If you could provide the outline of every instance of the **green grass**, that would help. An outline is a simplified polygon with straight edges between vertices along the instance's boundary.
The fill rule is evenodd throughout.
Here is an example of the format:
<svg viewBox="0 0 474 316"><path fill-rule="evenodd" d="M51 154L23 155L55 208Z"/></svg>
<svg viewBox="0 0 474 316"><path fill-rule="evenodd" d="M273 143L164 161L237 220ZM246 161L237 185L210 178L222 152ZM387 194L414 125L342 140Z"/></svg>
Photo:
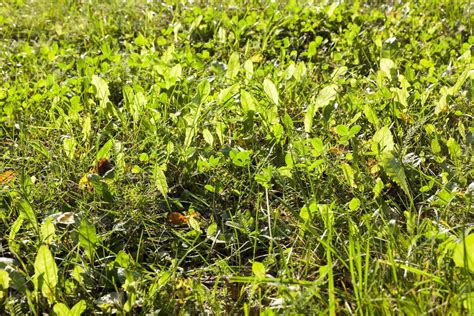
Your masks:
<svg viewBox="0 0 474 316"><path fill-rule="evenodd" d="M296 1L213 3L126 1L1 1L0 5L0 309L8 314L39 314L74 315L99 313L138 314L263 314L328 314L332 315L431 314L474 314L474 223L473 92L474 64L471 52L474 43L472 5L467 1L443 1L394 5L378 3L310 5ZM96 167L105 158L112 166Z"/></svg>

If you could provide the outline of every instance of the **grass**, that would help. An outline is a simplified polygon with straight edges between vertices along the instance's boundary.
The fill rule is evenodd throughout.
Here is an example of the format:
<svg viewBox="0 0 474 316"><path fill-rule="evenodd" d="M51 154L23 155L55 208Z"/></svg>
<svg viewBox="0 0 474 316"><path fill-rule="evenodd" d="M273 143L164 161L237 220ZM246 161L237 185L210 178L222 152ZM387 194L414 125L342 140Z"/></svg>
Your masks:
<svg viewBox="0 0 474 316"><path fill-rule="evenodd" d="M0 309L9 314L38 314L74 315L98 313L137 314L331 314L468 314L474 311L473 159L474 129L472 124L473 64L472 6L469 1L392 4L377 3L305 4L296 1L216 3L122 1L98 2L5 1L0 4L0 66L2 81L0 92Z"/></svg>

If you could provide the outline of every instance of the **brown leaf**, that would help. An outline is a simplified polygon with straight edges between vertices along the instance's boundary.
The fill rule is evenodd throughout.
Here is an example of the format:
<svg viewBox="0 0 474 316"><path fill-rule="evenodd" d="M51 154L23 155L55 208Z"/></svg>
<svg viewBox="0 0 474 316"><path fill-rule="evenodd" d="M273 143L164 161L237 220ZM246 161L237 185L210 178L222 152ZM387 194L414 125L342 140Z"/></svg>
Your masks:
<svg viewBox="0 0 474 316"><path fill-rule="evenodd" d="M168 220L169 220L171 224L176 225L183 225L188 223L188 218L179 212L170 212L168 216Z"/></svg>

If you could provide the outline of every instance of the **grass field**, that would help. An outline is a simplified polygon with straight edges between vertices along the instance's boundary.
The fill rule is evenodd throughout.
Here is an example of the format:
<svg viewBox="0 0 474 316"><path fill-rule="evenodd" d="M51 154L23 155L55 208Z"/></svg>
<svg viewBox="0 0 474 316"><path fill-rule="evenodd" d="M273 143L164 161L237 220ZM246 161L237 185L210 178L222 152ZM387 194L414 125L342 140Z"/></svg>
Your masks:
<svg viewBox="0 0 474 316"><path fill-rule="evenodd" d="M474 133L472 96L474 92L473 7L471 1L356 1L350 2L256 1L58 1L0 0L0 314L63 315L117 314L124 315L277 315L313 314L330 315L474 315Z"/></svg>

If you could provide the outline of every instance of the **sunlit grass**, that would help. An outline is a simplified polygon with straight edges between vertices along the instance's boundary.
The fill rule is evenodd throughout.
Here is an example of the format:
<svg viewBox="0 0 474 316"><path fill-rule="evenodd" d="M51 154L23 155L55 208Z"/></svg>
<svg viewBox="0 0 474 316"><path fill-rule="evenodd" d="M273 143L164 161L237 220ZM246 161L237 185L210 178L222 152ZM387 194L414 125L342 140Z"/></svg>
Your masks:
<svg viewBox="0 0 474 316"><path fill-rule="evenodd" d="M470 314L473 310L473 166L472 85L473 73L471 16L469 2L390 5L256 3L241 5L136 2L86 3L12 1L0 5L0 309L12 314L88 314L100 312L126 314L357 314Z"/></svg>

